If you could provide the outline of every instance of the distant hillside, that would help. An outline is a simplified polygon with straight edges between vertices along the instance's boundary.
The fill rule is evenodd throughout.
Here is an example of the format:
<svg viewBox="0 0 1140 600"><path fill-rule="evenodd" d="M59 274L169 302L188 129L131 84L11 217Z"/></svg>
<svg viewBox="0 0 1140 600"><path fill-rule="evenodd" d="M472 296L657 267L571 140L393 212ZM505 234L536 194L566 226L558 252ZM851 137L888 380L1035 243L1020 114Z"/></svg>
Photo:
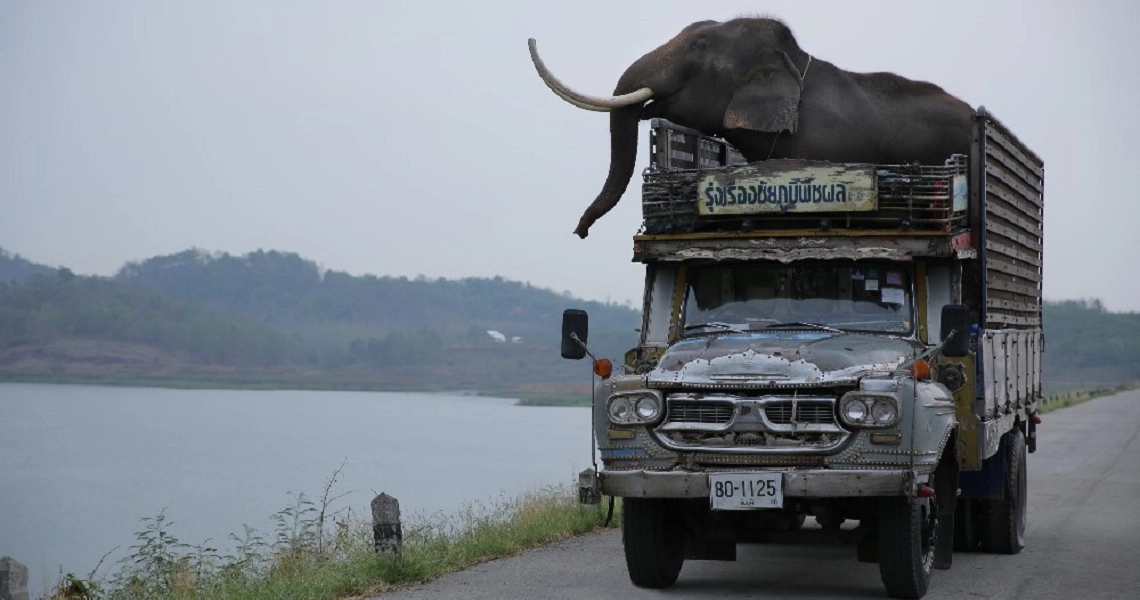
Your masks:
<svg viewBox="0 0 1140 600"><path fill-rule="evenodd" d="M232 319L200 305L170 298L156 291L99 277L78 277L65 268L51 275L31 274L23 283L0 286L0 353L0 363L10 363L27 357L19 349L77 339L106 341L152 347L183 361L211 365L255 366L277 365L296 361L301 355L298 340L266 327Z"/></svg>
<svg viewBox="0 0 1140 600"><path fill-rule="evenodd" d="M1048 389L1061 389L1112 386L1131 381L1140 381L1140 313L1109 313L1098 300L1045 302L1043 309L1045 332L1045 350L1042 369L1044 383Z"/></svg>
<svg viewBox="0 0 1140 600"><path fill-rule="evenodd" d="M34 274L42 274L44 275L54 273L56 269L29 261L18 254L13 254L0 247L0 283L5 282L21 281Z"/></svg>
<svg viewBox="0 0 1140 600"><path fill-rule="evenodd" d="M435 280L351 275L335 271L322 272L316 264L293 253L257 251L242 256L214 255L198 250L191 250L125 265L115 279L155 289L173 297L200 302L303 337L307 344L332 357L337 349L347 349L354 340L383 339L394 333L434 332L446 344L488 342L487 329L546 348L558 349L562 311L567 308L583 308L591 314L591 345L608 355L619 355L636 343L636 329L641 323L637 312L627 307L577 300L548 290L500 278L488 279Z"/></svg>
<svg viewBox="0 0 1140 600"><path fill-rule="evenodd" d="M549 392L588 394L590 375L588 363L562 360L558 354L561 314L565 308L585 308L591 312L591 348L618 361L635 344L639 313L627 307L584 301L505 279L432 280L350 275L339 272L322 272L314 263L291 253L257 251L240 257L193 250L125 265L114 278L77 277L65 268L0 285L0 377L63 380L99 378L110 381L165 381L387 389L468 389L538 394Z"/></svg>

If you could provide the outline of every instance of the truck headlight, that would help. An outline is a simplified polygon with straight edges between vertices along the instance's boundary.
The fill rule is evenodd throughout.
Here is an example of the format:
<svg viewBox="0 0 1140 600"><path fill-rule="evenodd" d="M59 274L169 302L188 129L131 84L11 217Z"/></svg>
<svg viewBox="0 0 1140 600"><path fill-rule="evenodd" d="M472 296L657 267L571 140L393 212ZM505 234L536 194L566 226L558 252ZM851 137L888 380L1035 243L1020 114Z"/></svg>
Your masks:
<svg viewBox="0 0 1140 600"><path fill-rule="evenodd" d="M862 398L853 398L845 401L843 407L843 416L845 421L850 424L860 424L865 420L868 410L866 405Z"/></svg>
<svg viewBox="0 0 1140 600"><path fill-rule="evenodd" d="M879 398L874 401L871 410L871 415L876 424L885 426L897 422L898 418L898 411L896 405L891 399Z"/></svg>
<svg viewBox="0 0 1140 600"><path fill-rule="evenodd" d="M661 396L657 392L647 390L611 396L608 401L607 412L612 423L621 425L653 423L661 417L663 404Z"/></svg>
<svg viewBox="0 0 1140 600"><path fill-rule="evenodd" d="M660 413L660 404L656 398L652 396L645 396L637 400L636 405L636 412L638 417L644 421L648 422L656 419Z"/></svg>
<svg viewBox="0 0 1140 600"><path fill-rule="evenodd" d="M619 397L611 399L608 411L611 422L623 424L630 422L630 418L632 413L632 409L628 398Z"/></svg>
<svg viewBox="0 0 1140 600"><path fill-rule="evenodd" d="M891 393L881 392L870 393L861 391L854 391L846 393L840 400L840 418L847 425L855 427L889 427L895 425L899 419L898 398Z"/></svg>

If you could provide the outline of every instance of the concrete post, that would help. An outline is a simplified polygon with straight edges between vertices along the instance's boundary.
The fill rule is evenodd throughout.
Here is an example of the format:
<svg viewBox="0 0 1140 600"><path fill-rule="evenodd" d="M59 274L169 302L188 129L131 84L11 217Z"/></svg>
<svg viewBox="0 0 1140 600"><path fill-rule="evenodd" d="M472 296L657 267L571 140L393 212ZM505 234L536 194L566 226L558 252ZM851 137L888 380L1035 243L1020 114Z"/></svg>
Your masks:
<svg viewBox="0 0 1140 600"><path fill-rule="evenodd" d="M402 544L402 530L400 520L399 501L395 498L382 493L372 500L371 505L373 520L373 527L375 547L376 552L382 554L400 555Z"/></svg>
<svg viewBox="0 0 1140 600"><path fill-rule="evenodd" d="M28 573L26 567L12 558L6 556L0 559L0 600L29 600L28 585Z"/></svg>

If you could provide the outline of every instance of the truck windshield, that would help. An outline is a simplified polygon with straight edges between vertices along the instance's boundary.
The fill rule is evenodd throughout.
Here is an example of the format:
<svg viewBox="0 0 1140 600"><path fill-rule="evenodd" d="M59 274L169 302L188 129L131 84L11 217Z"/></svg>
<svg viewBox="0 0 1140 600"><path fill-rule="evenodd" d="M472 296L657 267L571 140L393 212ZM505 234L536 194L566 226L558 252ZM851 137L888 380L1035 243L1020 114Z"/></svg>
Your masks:
<svg viewBox="0 0 1140 600"><path fill-rule="evenodd" d="M911 277L906 266L886 262L810 263L789 264L720 264L688 267L683 330L687 334L791 328L831 330L909 333L912 329Z"/></svg>

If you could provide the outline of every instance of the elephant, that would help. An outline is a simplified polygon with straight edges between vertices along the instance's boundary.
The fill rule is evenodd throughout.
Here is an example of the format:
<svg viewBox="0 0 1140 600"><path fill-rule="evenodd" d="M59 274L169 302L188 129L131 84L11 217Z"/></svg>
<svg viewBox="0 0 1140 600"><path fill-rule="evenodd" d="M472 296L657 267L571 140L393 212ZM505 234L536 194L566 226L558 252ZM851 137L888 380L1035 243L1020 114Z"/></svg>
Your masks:
<svg viewBox="0 0 1140 600"><path fill-rule="evenodd" d="M674 38L634 62L621 76L610 98L580 94L557 79L543 64L533 38L528 41L533 63L547 86L564 100L583 109L610 112L611 157L608 175L600 193L584 212L574 233L585 239L592 224L615 206L631 180L635 164L639 121L658 117L727 140L751 162L783 157L849 163L901 164L906 163L940 164L953 154L969 152L973 108L933 83L911 80L892 73L855 73L841 69L802 50L789 27L779 20L768 18L738 18L726 22L706 21L691 24Z"/></svg>

